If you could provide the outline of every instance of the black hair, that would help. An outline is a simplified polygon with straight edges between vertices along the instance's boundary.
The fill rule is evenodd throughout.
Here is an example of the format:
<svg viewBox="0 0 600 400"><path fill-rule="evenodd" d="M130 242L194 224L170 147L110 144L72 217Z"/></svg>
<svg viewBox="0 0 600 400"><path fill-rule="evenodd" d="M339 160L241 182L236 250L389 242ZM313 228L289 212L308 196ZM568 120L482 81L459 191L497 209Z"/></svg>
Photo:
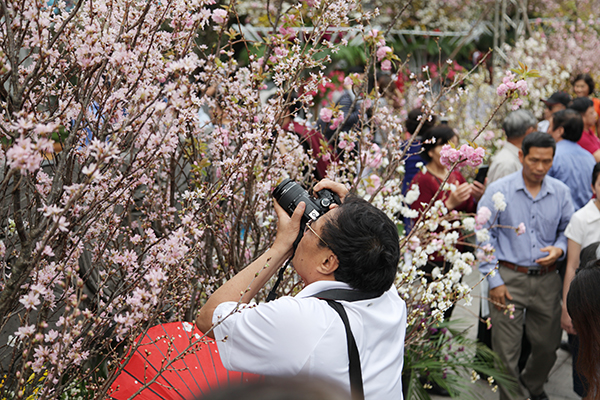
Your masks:
<svg viewBox="0 0 600 400"><path fill-rule="evenodd" d="M592 95L594 93L595 89L595 83L591 76L589 74L585 73L580 73L575 77L573 81L573 86L577 81L582 80L587 84L589 90L588 91L588 95Z"/></svg>
<svg viewBox="0 0 600 400"><path fill-rule="evenodd" d="M423 115L421 108L415 108L408 113L407 119L405 123L407 131L412 135L416 130L421 121L419 117ZM434 127L437 119L435 115L431 115L431 119L426 120L423 125L419 133L419 136L423 136L427 131Z"/></svg>
<svg viewBox="0 0 600 400"><path fill-rule="evenodd" d="M573 100L570 104L568 108L576 111L582 114L586 113L587 111L590 107L594 107L594 103L593 102L590 98L586 97L578 97Z"/></svg>
<svg viewBox="0 0 600 400"><path fill-rule="evenodd" d="M431 129L425 133L422 137L422 151L420 155L426 162L430 162L431 158L427 152L432 149L439 145L443 145L448 143L456 134L453 129L446 125L440 125Z"/></svg>
<svg viewBox="0 0 600 400"><path fill-rule="evenodd" d="M251 400L349 400L349 396L346 390L340 387L339 383L320 377L300 375L299 376L287 377L273 376L266 379L255 380L239 383L231 383L218 388L213 388L208 393L201 395L195 400L236 400L240 399Z"/></svg>
<svg viewBox="0 0 600 400"><path fill-rule="evenodd" d="M579 351L578 368L589 382L588 395L592 398L597 398L600 391L600 364L597 359L600 355L600 296L598 289L600 282L600 260L593 260L583 267L578 268L576 275L571 283L567 297L567 310L572 319L573 326L577 332L580 343L580 348L586 351Z"/></svg>
<svg viewBox="0 0 600 400"><path fill-rule="evenodd" d="M584 127L583 121L580 113L572 109L563 109L552 114L552 126L555 131L557 128L564 127L564 132L561 138L574 142L578 142L581 138Z"/></svg>
<svg viewBox="0 0 600 400"><path fill-rule="evenodd" d="M592 174L592 185L595 185L598 177L600 174L600 162L594 166Z"/></svg>
<svg viewBox="0 0 600 400"><path fill-rule="evenodd" d="M553 157L556 150L556 143L552 136L547 133L537 131L530 134L525 137L522 143L522 152L524 157L528 155L530 150L532 147L547 148L553 148Z"/></svg>
<svg viewBox="0 0 600 400"><path fill-rule="evenodd" d="M321 233L323 239L338 259L338 267L334 273L335 280L349 284L353 289L381 294L390 288L394 282L400 257L398 228L385 213L363 199L349 194L338 209L336 217L327 220L323 225ZM319 241L320 247L324 245Z"/></svg>

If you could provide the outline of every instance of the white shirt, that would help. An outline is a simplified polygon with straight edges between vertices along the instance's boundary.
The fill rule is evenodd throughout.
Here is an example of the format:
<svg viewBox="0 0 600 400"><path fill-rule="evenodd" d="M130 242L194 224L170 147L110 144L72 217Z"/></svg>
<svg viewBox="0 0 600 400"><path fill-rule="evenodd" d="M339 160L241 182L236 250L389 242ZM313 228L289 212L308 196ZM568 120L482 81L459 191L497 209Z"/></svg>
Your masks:
<svg viewBox="0 0 600 400"><path fill-rule="evenodd" d="M306 374L329 378L350 390L348 366L349 362L345 328L339 315L324 301L311 296L325 290L337 288L350 289L349 285L335 281L318 281L307 286L295 297L282 297L274 301L253 306L247 306L232 314L215 327L214 332L220 355L226 369L275 376ZM401 377L406 326L406 305L393 286L379 298L352 302L340 301L345 308L360 355L365 399L394 400L402 399L402 388ZM213 315L213 325L236 309L236 302L225 302L218 306Z"/></svg>
<svg viewBox="0 0 600 400"><path fill-rule="evenodd" d="M581 245L582 249L595 242L600 241L600 211L595 204L595 199L592 199L583 207L574 213L565 231L565 236L568 238Z"/></svg>
<svg viewBox="0 0 600 400"><path fill-rule="evenodd" d="M519 148L513 144L507 141L501 150L496 153L492 158L491 164L487 176L488 180L487 185L505 176L512 174L522 168L522 165L519 159Z"/></svg>

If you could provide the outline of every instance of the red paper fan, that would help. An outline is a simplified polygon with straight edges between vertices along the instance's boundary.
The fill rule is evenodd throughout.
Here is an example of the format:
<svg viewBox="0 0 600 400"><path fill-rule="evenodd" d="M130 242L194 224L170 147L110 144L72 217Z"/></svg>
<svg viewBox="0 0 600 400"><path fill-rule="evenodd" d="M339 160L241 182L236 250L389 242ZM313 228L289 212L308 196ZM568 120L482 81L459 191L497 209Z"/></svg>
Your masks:
<svg viewBox="0 0 600 400"><path fill-rule="evenodd" d="M200 341L202 334L195 325L185 322L175 322L155 326L149 329L144 336L140 335L136 340L140 344L126 366L111 386L108 398L116 400L130 399L142 386L148 385L135 396L135 400L189 400L216 388L233 383L246 382L260 377L257 375L226 370L221 361L216 343L211 339L205 338ZM183 356L173 362L183 352Z"/></svg>

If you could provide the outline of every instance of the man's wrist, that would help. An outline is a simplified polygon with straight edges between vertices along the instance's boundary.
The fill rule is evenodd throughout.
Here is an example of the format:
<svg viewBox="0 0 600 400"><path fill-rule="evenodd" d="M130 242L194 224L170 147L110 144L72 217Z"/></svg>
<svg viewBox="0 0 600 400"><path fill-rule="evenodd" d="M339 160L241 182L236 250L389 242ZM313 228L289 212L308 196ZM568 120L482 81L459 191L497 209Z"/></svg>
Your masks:
<svg viewBox="0 0 600 400"><path fill-rule="evenodd" d="M279 242L276 240L268 251L270 254L271 258L278 259L282 261L292 256L293 251L293 245L289 245L284 243Z"/></svg>

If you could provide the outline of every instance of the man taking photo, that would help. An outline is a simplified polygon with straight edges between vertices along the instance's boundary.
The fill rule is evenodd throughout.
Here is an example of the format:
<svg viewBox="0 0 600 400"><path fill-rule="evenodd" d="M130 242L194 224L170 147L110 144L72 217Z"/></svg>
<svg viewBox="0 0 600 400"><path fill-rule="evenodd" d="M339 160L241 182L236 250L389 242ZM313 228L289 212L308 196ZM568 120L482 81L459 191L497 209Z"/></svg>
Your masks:
<svg viewBox="0 0 600 400"><path fill-rule="evenodd" d="M402 399L401 377L406 323L406 306L393 285L400 256L397 227L383 212L364 200L349 194L343 185L324 179L314 187L315 192L328 188L339 196L341 204L301 227L300 222L306 206L304 202L299 203L291 217L275 202L278 224L276 238L271 248L217 290L200 310L197 320L198 328L205 333L212 327L224 365L227 369L273 376L288 376L302 374L329 378L352 391L353 397L369 399ZM252 307L245 306L282 265L292 256L292 265L304 282L305 288L294 297L288 296ZM302 228L304 233L294 253L294 243Z"/></svg>

